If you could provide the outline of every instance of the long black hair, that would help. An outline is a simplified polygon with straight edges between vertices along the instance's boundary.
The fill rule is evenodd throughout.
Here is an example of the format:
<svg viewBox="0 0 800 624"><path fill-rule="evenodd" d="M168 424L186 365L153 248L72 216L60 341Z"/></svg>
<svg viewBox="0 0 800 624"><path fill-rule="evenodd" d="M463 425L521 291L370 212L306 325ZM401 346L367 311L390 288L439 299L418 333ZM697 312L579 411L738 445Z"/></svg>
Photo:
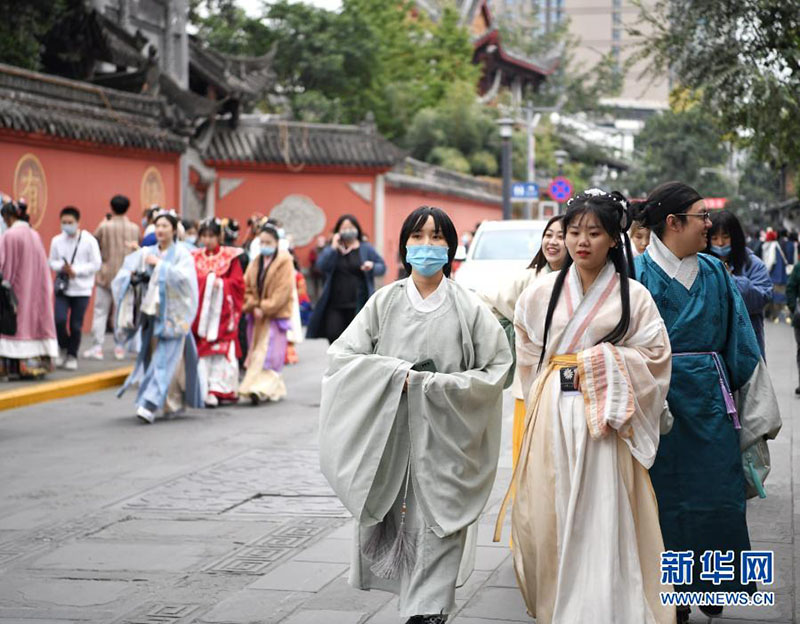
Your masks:
<svg viewBox="0 0 800 624"><path fill-rule="evenodd" d="M607 252L619 276L622 311L618 324L606 335L598 341L614 343L623 338L630 326L630 301L628 276L635 275L629 238L626 233L632 222L627 200L620 192L606 193L593 189L584 192L569 200L563 223L565 235L572 222L590 214L595 216L605 231L617 244ZM537 369L541 369L553 316L573 260L568 253L555 282L546 313L542 349Z"/></svg>
<svg viewBox="0 0 800 624"><path fill-rule="evenodd" d="M563 233L563 223L564 215L556 215L548 221L543 231L542 243L539 250L528 267L530 269L534 269L537 273L547 265L548 263L544 253L544 235L556 222L560 222Z"/></svg>
<svg viewBox="0 0 800 624"><path fill-rule="evenodd" d="M399 254L406 272L410 277L412 266L406 261L407 243L411 234L422 229L430 216L434 218L434 231L443 235L448 245L448 262L443 268L444 275L449 278L451 271L452 265L458 246L459 240L455 226L447 213L438 207L428 206L421 206L408 215L401 228L399 246Z"/></svg>
<svg viewBox="0 0 800 624"><path fill-rule="evenodd" d="M746 245L744 232L738 218L732 213L725 210L711 213L711 221L712 225L707 234L707 248L706 252L718 257L711 248L711 241L713 236L720 232L728 234L731 240L731 249L730 254L727 260L733 268L733 273L737 275L741 275L744 269L748 266L750 261ZM719 258L725 261L726 258Z"/></svg>

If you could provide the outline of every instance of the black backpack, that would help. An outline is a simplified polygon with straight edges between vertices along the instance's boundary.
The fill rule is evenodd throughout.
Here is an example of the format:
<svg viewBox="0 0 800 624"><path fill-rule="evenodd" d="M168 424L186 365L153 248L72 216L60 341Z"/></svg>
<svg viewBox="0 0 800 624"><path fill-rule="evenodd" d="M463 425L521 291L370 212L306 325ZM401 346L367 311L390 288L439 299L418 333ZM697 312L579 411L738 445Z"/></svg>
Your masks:
<svg viewBox="0 0 800 624"><path fill-rule="evenodd" d="M3 276L0 272L0 334L7 335L15 335L17 331L17 315L18 301L11 284Z"/></svg>

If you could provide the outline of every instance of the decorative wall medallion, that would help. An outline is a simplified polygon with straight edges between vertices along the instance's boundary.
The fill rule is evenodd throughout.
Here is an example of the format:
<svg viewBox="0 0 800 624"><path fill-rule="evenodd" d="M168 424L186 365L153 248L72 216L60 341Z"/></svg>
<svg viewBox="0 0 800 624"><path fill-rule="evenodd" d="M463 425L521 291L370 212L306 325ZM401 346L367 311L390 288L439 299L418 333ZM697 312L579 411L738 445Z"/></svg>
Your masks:
<svg viewBox="0 0 800 624"><path fill-rule="evenodd" d="M38 227L42 220L46 211L48 195L46 178L44 169L38 158L30 152L21 157L17 164L14 177L14 200L25 199L28 206L28 213L30 217L30 223L34 228Z"/></svg>
<svg viewBox="0 0 800 624"><path fill-rule="evenodd" d="M295 245L299 247L307 245L313 241L316 236L323 232L326 224L326 215L322 208L316 205L311 198L303 195L288 195L276 206L272 210L269 216L280 222L288 235L292 236Z"/></svg>
<svg viewBox="0 0 800 624"><path fill-rule="evenodd" d="M140 194L141 198L141 206L142 210L148 209L153 205L157 205L163 208L167 208L166 204L166 196L164 184L160 171L154 166L149 166L142 177Z"/></svg>

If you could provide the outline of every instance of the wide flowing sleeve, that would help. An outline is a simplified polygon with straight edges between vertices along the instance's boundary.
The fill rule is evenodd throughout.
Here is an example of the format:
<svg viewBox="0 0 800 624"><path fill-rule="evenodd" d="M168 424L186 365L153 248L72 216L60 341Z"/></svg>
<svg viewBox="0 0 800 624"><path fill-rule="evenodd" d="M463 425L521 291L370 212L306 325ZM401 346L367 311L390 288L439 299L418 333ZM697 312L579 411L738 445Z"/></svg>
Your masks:
<svg viewBox="0 0 800 624"><path fill-rule="evenodd" d="M426 515L436 523L431 529L439 536L449 535L465 528L477 520L487 501L493 485L499 456L502 415L502 389L511 365L511 354L505 334L488 309L468 292L456 293L465 359L465 370L454 372L410 372L408 384L408 412L415 486Z"/></svg>
<svg viewBox="0 0 800 624"><path fill-rule="evenodd" d="M749 255L749 264L744 275L732 275L733 279L739 290L749 314L761 314L764 308L773 298L774 287L763 262L754 255Z"/></svg>
<svg viewBox="0 0 800 624"><path fill-rule="evenodd" d="M159 272L160 287L164 286L160 296L160 306L165 311L162 315L163 327L157 329L157 335L167 338L183 336L191 331L191 326L197 313L198 305L198 285L195 262L193 257L189 251L183 247L176 247L173 262L162 261Z"/></svg>
<svg viewBox="0 0 800 624"><path fill-rule="evenodd" d="M374 353L382 329L381 322L387 315L394 296L400 289L392 285L371 298L347 328L328 350L328 365L322 380L319 439L321 471L343 504L358 521L368 525L375 524L383 518L368 518L366 503L391 434L401 400L405 381L412 363L400 359Z"/></svg>
<svg viewBox="0 0 800 624"><path fill-rule="evenodd" d="M623 341L619 344L601 343L578 353L578 367L588 429L592 438L601 438L614 431L627 443L632 455L648 470L655 460L660 434L660 421L669 387L671 375L671 348L667 330L655 304L647 290L631 281L631 326Z"/></svg>
<svg viewBox="0 0 800 624"><path fill-rule="evenodd" d="M271 318L286 307L293 297L295 268L290 257L283 257L275 260L276 264L272 272L268 274L269 285L268 286L268 296L259 302L259 306L266 316Z"/></svg>
<svg viewBox="0 0 800 624"><path fill-rule="evenodd" d="M516 372L520 380L523 398L527 400L532 386L537 374L543 347L544 313L550 297L550 290L545 291L540 282L536 282L524 290L517 300L514 315L515 347L516 351Z"/></svg>

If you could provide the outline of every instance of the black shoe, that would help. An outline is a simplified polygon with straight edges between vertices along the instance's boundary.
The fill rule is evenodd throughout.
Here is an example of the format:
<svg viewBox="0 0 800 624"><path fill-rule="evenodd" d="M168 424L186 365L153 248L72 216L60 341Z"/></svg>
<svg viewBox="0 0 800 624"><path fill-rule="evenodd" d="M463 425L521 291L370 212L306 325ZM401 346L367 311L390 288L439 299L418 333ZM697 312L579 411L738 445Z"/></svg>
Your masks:
<svg viewBox="0 0 800 624"><path fill-rule="evenodd" d="M677 607L677 624L688 624L689 620L690 611L691 611L689 607Z"/></svg>
<svg viewBox="0 0 800 624"><path fill-rule="evenodd" d="M710 617L717 617L721 615L723 610L723 606L711 605L706 606L699 606L700 611L706 615Z"/></svg>
<svg viewBox="0 0 800 624"><path fill-rule="evenodd" d="M800 396L800 386L796 388L794 392L796 396Z"/></svg>
<svg viewBox="0 0 800 624"><path fill-rule="evenodd" d="M442 614L442 615L413 616L407 620L405 624L445 624L447 620L447 615Z"/></svg>

